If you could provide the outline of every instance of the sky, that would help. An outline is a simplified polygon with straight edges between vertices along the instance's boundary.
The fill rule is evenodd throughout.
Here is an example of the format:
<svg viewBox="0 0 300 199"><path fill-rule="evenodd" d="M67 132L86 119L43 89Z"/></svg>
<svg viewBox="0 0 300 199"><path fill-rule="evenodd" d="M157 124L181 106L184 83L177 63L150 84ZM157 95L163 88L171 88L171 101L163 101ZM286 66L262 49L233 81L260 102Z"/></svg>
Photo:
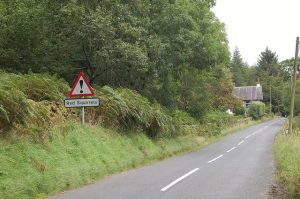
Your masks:
<svg viewBox="0 0 300 199"><path fill-rule="evenodd" d="M260 54L263 51L268 47L272 51L277 53L279 61L291 58L295 56L296 37L300 35L300 0L216 0L216 6L212 9L221 22L225 23L225 26L230 49L232 54L236 46L239 49L243 60L249 64L250 66L255 65Z"/></svg>

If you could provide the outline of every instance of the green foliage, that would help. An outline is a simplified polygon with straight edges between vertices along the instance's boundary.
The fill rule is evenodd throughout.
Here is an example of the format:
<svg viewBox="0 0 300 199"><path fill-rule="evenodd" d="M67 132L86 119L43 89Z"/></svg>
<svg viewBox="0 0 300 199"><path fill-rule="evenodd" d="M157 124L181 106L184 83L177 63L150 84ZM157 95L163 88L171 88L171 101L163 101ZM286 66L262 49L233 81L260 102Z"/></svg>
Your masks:
<svg viewBox="0 0 300 199"><path fill-rule="evenodd" d="M153 102L157 102L165 106L180 109L200 118L207 112L215 108L223 108L224 103L219 107L215 104L222 103L222 98L212 98L211 88L207 80L215 82L214 90L220 87L216 84L220 80L211 69L217 68L224 68L229 62L229 51L224 26L216 17L211 9L215 4L214 0L197 1L191 0L179 0L173 1L165 0L153 2L149 0L132 2L103 0L104 1L84 1L78 0L68 1L48 0L42 1L28 0L1 1L0 24L0 68L10 71L26 73L30 71L37 73L47 73L56 74L71 83L78 70L84 70L90 82L94 85L102 86L107 85L113 88L120 87L132 89L141 93ZM47 100L53 95L46 92L42 94L37 86L35 91L30 92L34 100ZM31 82L43 86L50 85L46 81L38 82L39 77ZM232 97L231 85L223 96L228 99ZM225 89L232 82L227 77L223 82L227 85L221 88ZM143 118L134 117L138 120ZM57 94L55 98L60 98Z"/></svg>
<svg viewBox="0 0 300 199"><path fill-rule="evenodd" d="M276 52L272 52L268 47L259 55L258 62L258 64L256 68L256 72L262 86L263 96L263 102L267 104L270 104L270 99L272 104L271 110L270 109L267 111L278 112L280 111L282 92L281 94L283 82L282 75L280 72L280 69Z"/></svg>
<svg viewBox="0 0 300 199"><path fill-rule="evenodd" d="M277 56L276 52L272 52L268 47L259 55L258 62L258 72L267 72L270 74L268 75L273 75L277 74L278 70L278 54Z"/></svg>
<svg viewBox="0 0 300 199"><path fill-rule="evenodd" d="M233 109L233 113L240 116L244 116L246 114L246 110L244 106L242 105L244 104L242 104L235 106Z"/></svg>
<svg viewBox="0 0 300 199"><path fill-rule="evenodd" d="M179 125L192 125L197 124L197 120L189 114L186 112L179 110L172 110L174 111L170 111L170 113L169 113L173 119L173 120L177 121L175 123Z"/></svg>
<svg viewBox="0 0 300 199"><path fill-rule="evenodd" d="M207 114L204 120L207 123L213 123L220 127L222 127L232 124L233 120L233 116L232 116L225 112L215 111L216 112L212 112L208 114Z"/></svg>
<svg viewBox="0 0 300 199"><path fill-rule="evenodd" d="M256 77L255 70L254 68L251 68L243 61L242 57L238 48L236 48L233 54L233 56L230 63L230 69L233 75L233 81L236 87L237 86L248 86L255 85L256 81Z"/></svg>
<svg viewBox="0 0 300 199"><path fill-rule="evenodd" d="M9 139L0 139L0 155L1 159L0 164L0 194L1 198L10 199L45 198L50 195L69 189L76 188L85 184L88 184L106 176L153 162L179 153L185 151L191 151L204 144L206 140L198 140L191 136L189 137L163 138L154 140L141 133L133 132L126 135L121 135L111 130L104 129L97 127L85 126L83 129L79 123L68 122L60 124L51 130L51 134L56 138L51 141L46 140L43 144L37 144L24 139L13 137Z"/></svg>
<svg viewBox="0 0 300 199"><path fill-rule="evenodd" d="M108 127L115 128L125 131L133 129L138 130L144 130L148 136L152 137L163 136L169 136L174 135L178 133L172 122L172 119L162 107L158 104L151 104L148 99L142 96L135 91L125 88L113 89L107 86L102 87L104 88L97 88L96 90L97 96L102 100L102 106L88 110L90 119L91 117L93 122L102 124Z"/></svg>
<svg viewBox="0 0 300 199"><path fill-rule="evenodd" d="M281 111L284 115L288 115L290 112L291 94L291 87L290 82L286 82L286 83L282 85L282 89L281 91L282 95L281 102ZM300 115L300 89L299 84L300 86L300 80L298 79L296 84L297 84L296 88L295 97L294 111L294 115Z"/></svg>
<svg viewBox="0 0 300 199"><path fill-rule="evenodd" d="M1 125L0 124L1 129L6 130L10 129L14 124L18 124L26 126L28 125L28 120L32 115L32 108L30 104L28 102L24 93L14 89L6 90L0 88L0 100L1 114L2 112L0 119L2 120L0 121Z"/></svg>
<svg viewBox="0 0 300 199"><path fill-rule="evenodd" d="M54 102L61 103L64 98L64 94L69 88L65 82L49 75L37 75L33 74L25 75L17 75L0 71L0 78L2 83L0 86L0 110L1 114L0 119L0 131L7 131L13 127L20 129L26 129L39 127L45 129L49 126L51 111L47 109L51 103L46 104L42 101L46 100Z"/></svg>
<svg viewBox="0 0 300 199"><path fill-rule="evenodd" d="M72 110L67 111L62 105L63 100L70 89L66 83L57 78L46 75L31 74L25 75L17 75L0 71L0 78L3 83L0 87L0 110L1 114L0 119L1 123L0 130L6 132L13 128L20 133L26 135L31 135L36 142L42 142L47 138L52 138L48 131L52 124L63 121L70 118L80 116ZM111 128L115 128L121 131L128 131L133 130L142 131L151 137L159 137L180 135L184 133L182 125L198 123L186 113L178 111L179 114L171 115L168 110L162 107L157 103L152 104L148 99L142 96L138 92L124 88L113 89L107 86L102 87L94 87L97 97L101 98L101 106L94 108L87 108L88 119L93 124L99 124ZM188 117L189 122L185 121ZM180 118L181 114L183 118Z"/></svg>
<svg viewBox="0 0 300 199"><path fill-rule="evenodd" d="M61 102L65 97L69 91L69 87L66 83L66 82L54 76L38 74L31 74L23 76L24 82L24 91L28 99L31 99L35 101L41 101L45 100L50 101Z"/></svg>
<svg viewBox="0 0 300 199"><path fill-rule="evenodd" d="M298 128L297 130L293 131L293 134L286 136L282 133L278 135L275 141L274 147L275 157L277 164L277 175L279 182L283 185L286 192L289 198L300 198L300 159L299 155L300 151L300 132Z"/></svg>
<svg viewBox="0 0 300 199"><path fill-rule="evenodd" d="M225 112L215 111L207 114L203 120L203 123L206 128L207 133L211 136L214 136L219 135L224 128L232 125L234 120L233 121L233 116Z"/></svg>
<svg viewBox="0 0 300 199"><path fill-rule="evenodd" d="M262 117L265 113L265 104L261 102L252 102L248 107L248 112L247 110L248 115L254 119L258 119Z"/></svg>

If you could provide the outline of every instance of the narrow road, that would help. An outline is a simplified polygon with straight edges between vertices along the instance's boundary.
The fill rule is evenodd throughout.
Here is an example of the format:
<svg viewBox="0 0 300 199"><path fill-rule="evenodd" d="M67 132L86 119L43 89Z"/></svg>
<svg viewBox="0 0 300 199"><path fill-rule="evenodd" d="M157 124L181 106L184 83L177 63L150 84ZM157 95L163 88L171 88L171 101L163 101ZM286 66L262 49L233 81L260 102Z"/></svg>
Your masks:
<svg viewBox="0 0 300 199"><path fill-rule="evenodd" d="M168 159L152 165L122 173L102 180L94 184L88 185L78 189L69 191L49 198L53 199L203 199L263 199L268 198L268 191L270 186L274 181L274 164L272 150L272 146L275 137L284 123L285 119L279 118L271 121L248 128L226 137L222 140L197 151L184 155Z"/></svg>

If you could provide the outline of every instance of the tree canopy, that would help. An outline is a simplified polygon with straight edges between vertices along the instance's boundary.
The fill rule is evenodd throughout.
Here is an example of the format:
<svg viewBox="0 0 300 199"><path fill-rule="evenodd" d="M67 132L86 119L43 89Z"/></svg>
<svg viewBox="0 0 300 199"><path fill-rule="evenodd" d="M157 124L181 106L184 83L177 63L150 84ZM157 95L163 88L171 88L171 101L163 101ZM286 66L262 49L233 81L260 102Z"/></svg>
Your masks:
<svg viewBox="0 0 300 199"><path fill-rule="evenodd" d="M25 73L31 72L57 74L72 83L75 75L79 70L83 70L87 75L91 83L102 86L107 85L114 87L125 87L139 91L153 101L157 101L169 107L176 107L186 110L195 115L200 115L211 108L228 107L233 96L231 92L233 88L229 71L224 68L230 63L228 44L223 24L219 21L211 10L215 4L215 0L152 0L138 1L116 0L94 0L90 1L78 0L45 0L41 1L33 0L12 0L0 2L0 68L10 71ZM229 99L220 100L213 95L214 90L224 90L226 95L218 96Z"/></svg>

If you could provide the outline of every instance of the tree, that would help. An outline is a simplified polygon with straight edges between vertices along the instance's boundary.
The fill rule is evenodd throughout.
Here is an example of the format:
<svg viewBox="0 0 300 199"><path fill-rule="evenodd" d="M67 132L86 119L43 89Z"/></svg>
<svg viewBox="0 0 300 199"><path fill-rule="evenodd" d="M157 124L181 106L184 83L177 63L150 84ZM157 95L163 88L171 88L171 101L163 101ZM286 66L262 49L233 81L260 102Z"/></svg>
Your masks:
<svg viewBox="0 0 300 199"><path fill-rule="evenodd" d="M234 51L233 56L230 63L230 68L233 75L233 81L235 84L235 86L247 86L248 82L249 74L247 73L248 71L248 66L243 62L239 49L236 47Z"/></svg>
<svg viewBox="0 0 300 199"><path fill-rule="evenodd" d="M93 0L89 1L79 0L62 1L58 0L11 0L13 1L0 1L0 67L7 70L25 73L32 71L36 73L47 73L56 74L64 78L71 84L79 70L83 70L92 84L101 86L106 85L113 87L124 87L136 90L152 100L159 102L168 107L180 108L200 117L208 110L223 107L222 97L231 97L231 79L216 77L213 69L226 68L230 61L228 45L224 25L219 21L211 10L216 0L162 0L158 1L148 0L143 1L111 0ZM229 86L227 90L223 87L223 95L218 98L213 96L221 85L216 82L220 81Z"/></svg>
<svg viewBox="0 0 300 199"><path fill-rule="evenodd" d="M278 72L278 54L277 56L276 52L272 52L267 46L265 50L266 51L261 52L261 53L259 56L257 63L257 70L259 75L259 72L268 72L269 75L276 75Z"/></svg>
<svg viewBox="0 0 300 199"><path fill-rule="evenodd" d="M263 87L264 99L265 102L269 104L269 112L275 111L273 105L275 100L274 93L274 89L272 92L272 85L274 81L274 76L278 75L279 69L278 71L279 66L278 61L278 57L276 53L271 51L268 47L259 55L258 62L258 64L256 69L257 71L257 75L259 78Z"/></svg>

